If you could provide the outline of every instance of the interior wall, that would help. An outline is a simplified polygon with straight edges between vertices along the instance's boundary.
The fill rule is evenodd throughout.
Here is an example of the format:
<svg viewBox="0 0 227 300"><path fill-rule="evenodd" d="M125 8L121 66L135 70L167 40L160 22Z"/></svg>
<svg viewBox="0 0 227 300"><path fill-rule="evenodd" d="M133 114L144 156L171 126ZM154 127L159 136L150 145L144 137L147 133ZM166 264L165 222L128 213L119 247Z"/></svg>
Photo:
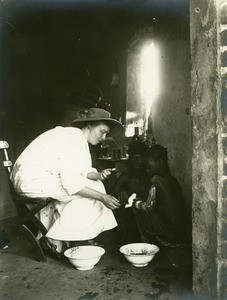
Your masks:
<svg viewBox="0 0 227 300"><path fill-rule="evenodd" d="M192 152L191 129L191 108L190 85L190 39L189 34L190 28L189 19L176 18L170 22L159 24L160 26L155 28L155 38L160 51L160 55L161 59L160 64L160 77L161 87L159 96L152 106L152 122L153 134L157 142L168 149L169 163L171 171L181 183L184 193L189 213L191 209L191 201L192 195L191 186L192 178L191 162Z"/></svg>
<svg viewBox="0 0 227 300"><path fill-rule="evenodd" d="M140 9L115 9L105 6L92 8L76 6L71 9L67 7L63 10L55 7L47 8L31 6L12 1L3 3L1 13L3 24L1 35L1 65L2 69L0 115L0 119L2 131L1 137L9 142L11 159L15 160L26 145L44 131L58 125L68 124L69 118L73 118L73 109L80 107L90 107L97 103L106 108L118 119L125 120L126 102L126 79L128 50L139 31L152 27L154 28L154 37L160 50L161 63L160 94L153 106L153 130L157 142L168 148L170 167L172 172L182 184L189 211L191 206L191 151L190 86L189 15L170 12L163 7L163 12L153 8L140 7ZM119 137L120 143L124 143L124 137ZM114 75L118 76L117 81L113 82ZM69 111L71 105L72 109L69 115L64 111ZM138 89L135 85L131 88Z"/></svg>
<svg viewBox="0 0 227 300"><path fill-rule="evenodd" d="M169 25L178 21L180 14L169 12L170 6L162 7L163 11L154 6L145 7L150 4L127 7L100 5L76 5L72 7L65 5L64 9L55 5L47 8L44 4L31 6L26 0L19 5L17 1L12 0L11 2L4 2L1 14L3 22L2 32L1 56L2 74L4 74L1 83L3 87L0 108L3 123L7 125L2 137L13 142L16 134L15 127L17 123L23 127L24 139L20 144L27 144L38 135L44 131L56 125L62 125L65 107L69 105L87 107L95 105L101 96L101 107L108 108L112 115L124 121L126 104L126 83L127 53L130 43L136 32L142 28L156 24L157 35L162 34L166 40L174 38L173 44L175 45L174 33L169 30ZM118 78L117 83L112 83L115 74ZM160 85L165 86L166 82L162 81ZM166 89L170 94L170 85ZM14 148L20 149L12 144ZM19 155L18 151L14 156ZM169 64L168 59L165 63Z"/></svg>
<svg viewBox="0 0 227 300"><path fill-rule="evenodd" d="M121 12L114 13L105 7L101 8L85 6L76 5L72 10L67 4L63 10L58 7L47 7L43 5L31 7L28 3L24 2L19 5L15 0L2 4L0 15L3 25L1 29L1 86L2 84L0 107L1 138L9 141L11 158L13 162L26 145L41 133L57 125L69 125L69 121L73 118L73 111L82 107L92 107L96 105L109 110L113 116L124 121L125 101L125 83L127 36L128 30L121 31L122 25L125 21Z"/></svg>
<svg viewBox="0 0 227 300"><path fill-rule="evenodd" d="M190 34L191 42L191 55L192 73L191 73L193 136L192 177L193 178L192 185L193 192L192 211L193 216L192 223L192 232L193 238L192 242L193 252L193 289L198 299L226 299L227 292L226 287L226 276L227 272L226 263L226 250L225 246L226 238L225 215L226 192L225 179L226 131L224 120L226 112L224 108L226 104L225 91L222 87L226 76L222 69L225 65L221 58L221 51L227 43L224 38L227 21L226 17L227 15L223 5L222 17L220 16L221 8L221 1L226 4L226 0L222 1L210 0L205 3L203 0L192 0L190 4L191 26ZM224 31L220 34L222 27Z"/></svg>

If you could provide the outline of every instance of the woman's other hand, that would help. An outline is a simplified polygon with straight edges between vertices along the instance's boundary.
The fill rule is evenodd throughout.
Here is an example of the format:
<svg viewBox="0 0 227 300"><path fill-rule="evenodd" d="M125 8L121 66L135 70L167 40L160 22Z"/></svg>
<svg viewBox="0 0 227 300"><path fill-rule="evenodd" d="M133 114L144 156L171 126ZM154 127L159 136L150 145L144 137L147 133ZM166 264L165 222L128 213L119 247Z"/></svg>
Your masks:
<svg viewBox="0 0 227 300"><path fill-rule="evenodd" d="M102 181L108 178L115 169L107 168L109 169L105 169L101 172L100 173L100 180Z"/></svg>
<svg viewBox="0 0 227 300"><path fill-rule="evenodd" d="M115 172L115 168L111 169L111 168L107 169L106 169L101 172L98 172L94 171L90 172L87 174L87 178L91 180L100 180L102 181L109 177L114 170Z"/></svg>
<svg viewBox="0 0 227 300"><path fill-rule="evenodd" d="M121 206L120 201L116 198L110 195L104 195L102 201L103 204L108 208L114 210L120 207Z"/></svg>

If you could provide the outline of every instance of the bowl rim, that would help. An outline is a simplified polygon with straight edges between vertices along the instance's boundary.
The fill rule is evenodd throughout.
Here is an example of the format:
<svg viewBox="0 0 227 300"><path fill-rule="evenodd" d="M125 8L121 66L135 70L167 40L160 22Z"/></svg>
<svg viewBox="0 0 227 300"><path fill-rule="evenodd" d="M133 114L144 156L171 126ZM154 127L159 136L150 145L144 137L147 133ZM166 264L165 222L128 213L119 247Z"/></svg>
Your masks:
<svg viewBox="0 0 227 300"><path fill-rule="evenodd" d="M79 246L76 246L69 248L68 249L64 251L64 256L68 258L68 259L81 260L88 260L98 258L105 254L106 251L105 250L103 247L92 245L83 245ZM69 250L73 249L74 248L86 248L84 247L89 248L97 248L95 249L99 248L101 251L101 253L94 255L96 256L80 258L78 257L72 257L68 254Z"/></svg>
<svg viewBox="0 0 227 300"><path fill-rule="evenodd" d="M139 243L132 243L126 244L120 247L119 250L122 254L127 256L134 257L138 257L151 256L156 254L160 249L157 245L149 243L141 243L137 242ZM144 247L149 246L154 246L154 249L150 252L144 254L140 253L142 254L134 254L126 253L123 251L123 247L124 248L131 245L142 245L140 246L144 245Z"/></svg>

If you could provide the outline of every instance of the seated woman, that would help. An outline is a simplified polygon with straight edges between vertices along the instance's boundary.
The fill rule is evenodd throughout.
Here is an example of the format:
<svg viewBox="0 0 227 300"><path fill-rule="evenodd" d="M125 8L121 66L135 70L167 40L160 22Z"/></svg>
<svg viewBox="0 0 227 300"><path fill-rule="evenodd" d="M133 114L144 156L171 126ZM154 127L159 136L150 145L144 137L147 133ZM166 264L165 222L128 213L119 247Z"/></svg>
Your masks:
<svg viewBox="0 0 227 300"><path fill-rule="evenodd" d="M62 257L65 242L74 242L90 240L96 237L101 233L118 226L112 211L120 206L120 202L112 196L107 194L102 182L111 174L111 170L107 169L100 172L93 168L89 149L89 145L97 145L104 140L109 133L116 134L122 131L122 124L116 120L111 118L109 112L98 108L89 108L91 109L78 111L77 118L72 121L71 127L58 127L46 131L29 144L19 157L15 163L11 175L11 180L17 193L20 195L35 198L50 197L55 200L40 211L40 219L48 231L45 237L41 241L41 245L44 249L58 258Z"/></svg>
<svg viewBox="0 0 227 300"><path fill-rule="evenodd" d="M119 199L121 203L121 207L117 210L114 211L114 214L118 223L118 229L119 243L122 244L140 241L140 237L138 229L136 223L132 208L125 208L125 204L127 204L130 196L134 193L136 193L137 197L146 198L148 190L148 178L145 167L144 162L144 157L147 150L147 145L143 142L137 142L129 145L128 153L129 157L127 171L123 172L116 180L109 193Z"/></svg>
<svg viewBox="0 0 227 300"><path fill-rule="evenodd" d="M175 177L170 172L168 164L167 149L159 145L154 145L149 148L147 155L147 169L150 179L149 194L146 201L140 200L136 200L134 203L134 211L141 238L143 242L158 242L166 246L176 247L186 243L189 236L187 228L186 215L184 204L184 198L181 186Z"/></svg>

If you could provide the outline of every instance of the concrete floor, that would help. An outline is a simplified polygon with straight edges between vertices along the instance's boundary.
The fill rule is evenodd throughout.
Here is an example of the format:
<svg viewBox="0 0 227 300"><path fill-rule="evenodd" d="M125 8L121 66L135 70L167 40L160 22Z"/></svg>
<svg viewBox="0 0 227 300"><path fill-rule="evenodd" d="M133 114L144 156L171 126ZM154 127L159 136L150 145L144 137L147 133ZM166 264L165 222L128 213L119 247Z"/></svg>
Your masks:
<svg viewBox="0 0 227 300"><path fill-rule="evenodd" d="M11 237L10 243L0 251L0 299L7 300L30 300L37 299L42 300L51 299L58 300L62 299L66 300L85 299L114 299L118 300L129 299L133 300L152 299L173 299L188 300L195 299L191 290L191 260L189 251L169 251L161 249L147 267L139 268L130 265L119 251L116 241L112 241L114 233L110 231L100 237L99 241L103 243L106 253L92 270L84 271L78 271L67 261L58 261L51 257L47 256L47 262L37 262L34 256L34 251L27 239L18 232L15 232Z"/></svg>

